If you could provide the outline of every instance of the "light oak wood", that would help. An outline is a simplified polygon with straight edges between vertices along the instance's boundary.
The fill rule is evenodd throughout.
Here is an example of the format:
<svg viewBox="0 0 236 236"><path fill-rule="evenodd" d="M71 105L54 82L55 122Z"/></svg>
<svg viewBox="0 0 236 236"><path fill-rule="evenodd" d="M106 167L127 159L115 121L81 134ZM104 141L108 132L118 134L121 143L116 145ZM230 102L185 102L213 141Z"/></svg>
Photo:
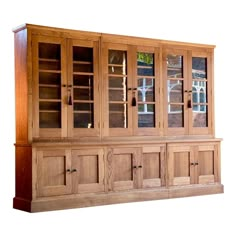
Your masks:
<svg viewBox="0 0 236 236"><path fill-rule="evenodd" d="M221 181L220 139L214 137L214 46L210 45L115 35L26 24L15 29L15 77L16 99L16 170L16 188L13 208L33 212L120 203L219 193L223 192ZM173 90L173 99L170 103L183 106L183 127L168 127L168 79L174 83L180 81L184 84L182 90L178 87ZM199 127L194 127L195 110L189 106L189 102L193 103L192 87L194 82L200 87L204 87L207 96L204 101L196 104L208 106L207 116L202 109L197 111L201 114L195 119L204 119ZM176 78L168 78L167 55L183 55L183 75L176 74ZM205 65L196 69L196 74L208 72L206 78L192 76L193 57L200 58ZM153 79L153 83L140 100L140 94L143 81L137 79ZM127 118L126 127L115 127L120 117ZM119 116L120 108L116 105L126 106L123 116ZM173 60L172 70L178 70L179 64ZM145 112L145 120L139 126L139 119ZM140 105L150 106L146 111ZM109 114L110 110L114 113L111 119ZM122 77L122 83L116 81ZM121 59L118 54L123 52Z"/></svg>
<svg viewBox="0 0 236 236"><path fill-rule="evenodd" d="M14 206L15 208L30 212L38 212L55 210L75 208L82 207L88 207L102 205L122 203L130 202L147 201L153 200L174 198L183 197L197 196L209 194L216 194L223 193L223 185L219 184L212 184L210 185L203 185L193 186L193 185L181 187L160 188L156 189L154 188L147 190L122 191L109 193L109 194L103 193L95 195L91 194L85 194L78 196L79 195L64 196L45 198L38 199L31 202L20 198L14 198Z"/></svg>

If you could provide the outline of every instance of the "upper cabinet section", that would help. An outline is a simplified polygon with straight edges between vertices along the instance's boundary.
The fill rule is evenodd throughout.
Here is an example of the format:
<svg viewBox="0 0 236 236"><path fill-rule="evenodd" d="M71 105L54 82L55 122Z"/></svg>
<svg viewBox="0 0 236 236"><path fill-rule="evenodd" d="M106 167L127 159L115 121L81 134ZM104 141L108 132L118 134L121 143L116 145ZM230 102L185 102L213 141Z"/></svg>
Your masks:
<svg viewBox="0 0 236 236"><path fill-rule="evenodd" d="M33 75L32 84L33 88L33 92L32 96L33 100L32 104L33 116L33 137L40 138L55 138L78 137L90 137L92 136L99 137L99 109L100 103L98 69L99 52L98 41L80 40L65 38L37 36L32 36L32 57L33 61L32 65Z"/></svg>
<svg viewBox="0 0 236 236"><path fill-rule="evenodd" d="M16 76L16 102L21 105L17 106L17 136L22 143L24 137L28 137L29 142L35 139L70 139L99 140L110 137L154 136L158 137L200 135L214 136L213 77L214 46L123 36L112 35L29 25L24 27L15 30ZM25 94L24 104L20 102ZM27 117L24 121L20 117Z"/></svg>
<svg viewBox="0 0 236 236"><path fill-rule="evenodd" d="M163 73L165 97L166 101L164 103L164 119L165 135L208 135L213 134L213 90L213 52L204 52L194 50L174 49L167 48L163 53Z"/></svg>

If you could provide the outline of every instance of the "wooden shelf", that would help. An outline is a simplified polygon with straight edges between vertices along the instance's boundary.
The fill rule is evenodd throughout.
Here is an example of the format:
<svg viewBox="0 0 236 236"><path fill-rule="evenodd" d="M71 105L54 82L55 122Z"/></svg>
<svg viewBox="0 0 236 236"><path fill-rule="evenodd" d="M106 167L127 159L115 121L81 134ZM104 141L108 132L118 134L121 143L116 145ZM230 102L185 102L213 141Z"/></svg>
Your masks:
<svg viewBox="0 0 236 236"><path fill-rule="evenodd" d="M49 73L61 73L61 70L53 70L43 69L39 69L39 74L40 72Z"/></svg>
<svg viewBox="0 0 236 236"><path fill-rule="evenodd" d="M73 102L76 103L89 103L93 104L95 102L92 100L78 100L74 99Z"/></svg>
<svg viewBox="0 0 236 236"><path fill-rule="evenodd" d="M94 113L88 110L79 110L81 111L74 110L73 113L79 114L77 113L82 114L91 114Z"/></svg>
<svg viewBox="0 0 236 236"><path fill-rule="evenodd" d="M93 62L85 61L73 61L73 64L77 64L86 65L93 65Z"/></svg>
<svg viewBox="0 0 236 236"><path fill-rule="evenodd" d="M39 84L39 87L48 87L57 88L61 87L61 85L47 84Z"/></svg>
<svg viewBox="0 0 236 236"><path fill-rule="evenodd" d="M59 110L39 110L39 112L40 112L43 113L41 112L48 113L57 113L62 111Z"/></svg>
<svg viewBox="0 0 236 236"><path fill-rule="evenodd" d="M128 65L124 64L126 65L120 64L108 64L109 67L126 67Z"/></svg>
<svg viewBox="0 0 236 236"><path fill-rule="evenodd" d="M73 75L86 75L93 76L94 74L95 73L87 72L73 72Z"/></svg>
<svg viewBox="0 0 236 236"><path fill-rule="evenodd" d="M39 62L60 62L60 59L55 59L43 58L39 58Z"/></svg>
<svg viewBox="0 0 236 236"><path fill-rule="evenodd" d="M63 100L59 99L43 99L39 98L39 102L60 102Z"/></svg>
<svg viewBox="0 0 236 236"><path fill-rule="evenodd" d="M154 71L154 65L152 66L139 66L138 64L137 69L153 69Z"/></svg>

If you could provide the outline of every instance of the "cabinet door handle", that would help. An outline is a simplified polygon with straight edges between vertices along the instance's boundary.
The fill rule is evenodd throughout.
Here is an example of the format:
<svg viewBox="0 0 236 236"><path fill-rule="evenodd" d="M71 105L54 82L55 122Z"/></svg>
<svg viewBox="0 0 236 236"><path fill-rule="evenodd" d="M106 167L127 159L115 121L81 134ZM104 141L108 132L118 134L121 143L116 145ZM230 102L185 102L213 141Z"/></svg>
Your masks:
<svg viewBox="0 0 236 236"><path fill-rule="evenodd" d="M190 163L190 165L194 166L196 164L194 163Z"/></svg>
<svg viewBox="0 0 236 236"><path fill-rule="evenodd" d="M200 163L196 162L195 165L198 165Z"/></svg>
<svg viewBox="0 0 236 236"><path fill-rule="evenodd" d="M72 172L77 172L77 169L72 169L71 172L74 173Z"/></svg>
<svg viewBox="0 0 236 236"><path fill-rule="evenodd" d="M142 165L139 165L138 168L142 168Z"/></svg>
<svg viewBox="0 0 236 236"><path fill-rule="evenodd" d="M136 167L138 166L133 166L134 169L138 168Z"/></svg>
<svg viewBox="0 0 236 236"><path fill-rule="evenodd" d="M69 169L67 169L66 172L71 172L71 170Z"/></svg>

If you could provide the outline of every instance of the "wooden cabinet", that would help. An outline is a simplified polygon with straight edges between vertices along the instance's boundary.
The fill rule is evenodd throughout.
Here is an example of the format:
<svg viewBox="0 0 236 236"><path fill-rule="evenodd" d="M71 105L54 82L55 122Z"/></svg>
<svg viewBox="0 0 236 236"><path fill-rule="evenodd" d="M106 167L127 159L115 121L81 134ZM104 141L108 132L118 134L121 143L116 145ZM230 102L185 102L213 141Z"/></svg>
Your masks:
<svg viewBox="0 0 236 236"><path fill-rule="evenodd" d="M200 52L192 50L188 50L170 49L168 48L164 50L163 71L163 77L166 78L167 84L164 86L166 103L165 110L165 116L164 123L166 135L185 135L208 134L213 134L213 106L212 108L213 100L212 91L213 83L212 76L213 72L213 68L212 64L213 56L212 52Z"/></svg>
<svg viewBox="0 0 236 236"><path fill-rule="evenodd" d="M109 149L107 157L108 168L108 190L111 191L125 190L142 188L157 187L164 186L165 182L165 168L166 164L165 155L165 145L155 145L157 146L131 147L124 147Z"/></svg>
<svg viewBox="0 0 236 236"><path fill-rule="evenodd" d="M147 200L161 199L175 197L219 193L223 193L223 186L220 179L220 140L214 136L214 106L213 75L214 45L207 45L142 38L56 28L27 24L14 30L15 42L16 154L16 191L13 203L14 208L32 212Z"/></svg>
<svg viewBox="0 0 236 236"><path fill-rule="evenodd" d="M126 44L108 43L104 43L103 50L103 64L105 84L104 85L104 92L105 96L104 101L104 109L105 113L104 122L104 136L147 135L159 135L160 121L160 79L159 48L155 47L133 46Z"/></svg>
<svg viewBox="0 0 236 236"><path fill-rule="evenodd" d="M71 154L70 150L60 150L56 149L44 150L44 149L36 151L37 173L37 192L38 196L53 196L57 195L70 194L72 186L71 169Z"/></svg>
<svg viewBox="0 0 236 236"><path fill-rule="evenodd" d="M38 36L32 36L33 79L32 83L33 87L33 114L33 137L66 137L89 136L99 136L99 103L98 81L98 41L89 40L74 40L65 38Z"/></svg>
<svg viewBox="0 0 236 236"><path fill-rule="evenodd" d="M219 175L219 170L220 166L219 159L219 143L194 144L185 144L171 144L167 146L168 154L168 186L178 185L201 184L207 184L220 182Z"/></svg>
<svg viewBox="0 0 236 236"><path fill-rule="evenodd" d="M59 150L55 148L46 149L42 149L36 150L37 174L37 181L38 185L37 190L37 196L54 196L66 194L73 194L89 192L99 192L104 191L104 157L102 149L89 149L91 150L79 149L73 150L67 149L63 149Z"/></svg>

